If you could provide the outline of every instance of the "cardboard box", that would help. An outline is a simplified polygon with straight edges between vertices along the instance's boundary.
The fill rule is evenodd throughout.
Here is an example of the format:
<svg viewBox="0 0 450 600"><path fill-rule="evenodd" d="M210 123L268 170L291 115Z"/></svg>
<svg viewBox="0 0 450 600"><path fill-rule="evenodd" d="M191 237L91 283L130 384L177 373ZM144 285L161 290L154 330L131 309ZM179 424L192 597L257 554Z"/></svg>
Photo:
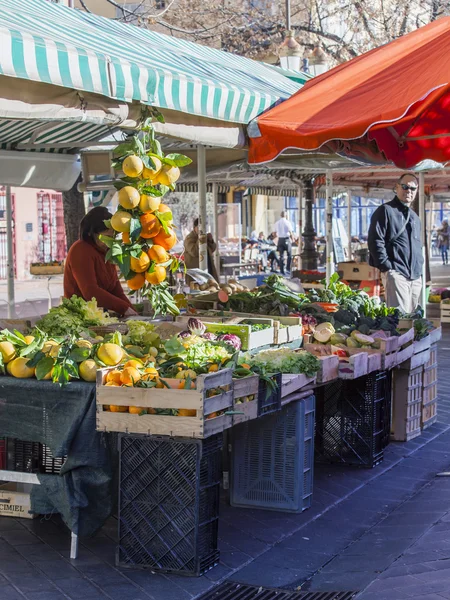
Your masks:
<svg viewBox="0 0 450 600"><path fill-rule="evenodd" d="M37 516L31 513L31 501L30 499L32 484L28 484L13 482L0 485L0 516L5 516L17 518L24 518L31 519Z"/></svg>
<svg viewBox="0 0 450 600"><path fill-rule="evenodd" d="M342 279L349 281L363 281L367 280L378 281L380 278L380 271L374 267L370 266L368 263L350 262L338 263L338 272L342 274Z"/></svg>

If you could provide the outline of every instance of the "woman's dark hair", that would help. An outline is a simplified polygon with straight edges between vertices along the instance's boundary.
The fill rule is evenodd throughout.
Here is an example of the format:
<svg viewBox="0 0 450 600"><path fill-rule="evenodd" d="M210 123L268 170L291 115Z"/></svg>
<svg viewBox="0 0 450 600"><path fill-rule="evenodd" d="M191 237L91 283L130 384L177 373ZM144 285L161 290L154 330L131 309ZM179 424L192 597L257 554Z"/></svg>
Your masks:
<svg viewBox="0 0 450 600"><path fill-rule="evenodd" d="M81 240L88 242L94 242L94 234L98 234L108 229L103 221L111 219L112 215L105 207L93 207L83 218L80 223L79 236Z"/></svg>
<svg viewBox="0 0 450 600"><path fill-rule="evenodd" d="M199 225L199 218L196 218L193 223L194 228L195 227L198 227Z"/></svg>

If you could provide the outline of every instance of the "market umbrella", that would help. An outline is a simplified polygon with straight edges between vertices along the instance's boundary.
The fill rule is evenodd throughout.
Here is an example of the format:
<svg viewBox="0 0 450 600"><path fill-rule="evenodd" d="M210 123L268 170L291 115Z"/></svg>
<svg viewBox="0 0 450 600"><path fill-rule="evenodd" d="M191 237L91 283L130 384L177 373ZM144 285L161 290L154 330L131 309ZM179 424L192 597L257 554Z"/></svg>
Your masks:
<svg viewBox="0 0 450 600"><path fill-rule="evenodd" d="M272 161L283 152L313 151L334 152L364 159L373 164L393 163L403 169L411 168L427 158L442 164L450 160L450 66L448 60L450 49L450 17L438 20L390 43L362 55L306 83L304 87L289 99L258 117L249 126L250 146L249 163L260 163Z"/></svg>

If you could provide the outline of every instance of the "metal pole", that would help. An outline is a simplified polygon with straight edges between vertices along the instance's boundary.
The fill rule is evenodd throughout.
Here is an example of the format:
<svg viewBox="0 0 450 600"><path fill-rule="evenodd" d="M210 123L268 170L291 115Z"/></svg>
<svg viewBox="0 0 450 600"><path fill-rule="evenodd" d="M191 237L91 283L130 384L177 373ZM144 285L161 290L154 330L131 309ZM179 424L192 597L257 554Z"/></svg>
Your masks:
<svg viewBox="0 0 450 600"><path fill-rule="evenodd" d="M301 271L302 266L301 262L302 244L303 238L302 240L303 220L303 189L300 184L298 187L298 198L299 220L299 224L298 247L298 267Z"/></svg>
<svg viewBox="0 0 450 600"><path fill-rule="evenodd" d="M289 30L291 29L291 15L290 0L286 0L286 30L290 31Z"/></svg>
<svg viewBox="0 0 450 600"><path fill-rule="evenodd" d="M207 271L208 263L208 256L206 231L207 213L206 182L206 154L205 147L199 144L197 148L198 172L198 183L199 205L199 268L202 270Z"/></svg>
<svg viewBox="0 0 450 600"><path fill-rule="evenodd" d="M352 206L352 192L348 188L347 193L347 224L348 246L348 260L351 261L353 257L352 256L351 228Z"/></svg>
<svg viewBox="0 0 450 600"><path fill-rule="evenodd" d="M425 214L425 190L424 173L419 171L419 218L421 222L421 233L422 251L423 257L422 280L422 286L421 305L424 311L424 316L426 316L426 267L425 236L426 229Z"/></svg>
<svg viewBox="0 0 450 600"><path fill-rule="evenodd" d="M218 226L218 211L217 207L218 203L218 183L214 182L212 185L212 193L213 229L213 234L217 247L214 255L214 259L217 273L220 280L220 251L219 247Z"/></svg>
<svg viewBox="0 0 450 600"><path fill-rule="evenodd" d="M429 200L429 205L428 226L427 225L428 232L428 236L427 240L429 257L431 257L432 245L432 234L433 220L434 196L435 195L431 194Z"/></svg>
<svg viewBox="0 0 450 600"><path fill-rule="evenodd" d="M334 264L333 241L332 221L333 201L333 191L332 172L329 168L326 172L326 278L327 284L330 280L331 276L334 272Z"/></svg>
<svg viewBox="0 0 450 600"><path fill-rule="evenodd" d="M11 189L9 185L6 188L6 215L7 237L7 281L8 303L8 318L13 318L16 316L15 309L14 278L14 264L13 241L12 205Z"/></svg>

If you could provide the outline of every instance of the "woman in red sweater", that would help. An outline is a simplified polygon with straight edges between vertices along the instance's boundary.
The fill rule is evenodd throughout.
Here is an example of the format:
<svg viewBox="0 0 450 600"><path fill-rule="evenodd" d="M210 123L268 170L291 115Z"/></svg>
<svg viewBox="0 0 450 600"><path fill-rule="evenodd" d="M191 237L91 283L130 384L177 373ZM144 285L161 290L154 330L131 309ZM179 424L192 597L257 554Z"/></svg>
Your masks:
<svg viewBox="0 0 450 600"><path fill-rule="evenodd" d="M80 239L71 246L65 263L64 278L64 295L68 298L75 294L87 301L96 298L98 305L106 310L113 311L121 315L131 316L137 314L123 290L118 278L116 267L112 264L105 261L105 256L108 249L106 245L99 240L100 235L114 236L114 231L106 228L104 222L113 217L105 207L95 207L84 216L80 224Z"/></svg>

